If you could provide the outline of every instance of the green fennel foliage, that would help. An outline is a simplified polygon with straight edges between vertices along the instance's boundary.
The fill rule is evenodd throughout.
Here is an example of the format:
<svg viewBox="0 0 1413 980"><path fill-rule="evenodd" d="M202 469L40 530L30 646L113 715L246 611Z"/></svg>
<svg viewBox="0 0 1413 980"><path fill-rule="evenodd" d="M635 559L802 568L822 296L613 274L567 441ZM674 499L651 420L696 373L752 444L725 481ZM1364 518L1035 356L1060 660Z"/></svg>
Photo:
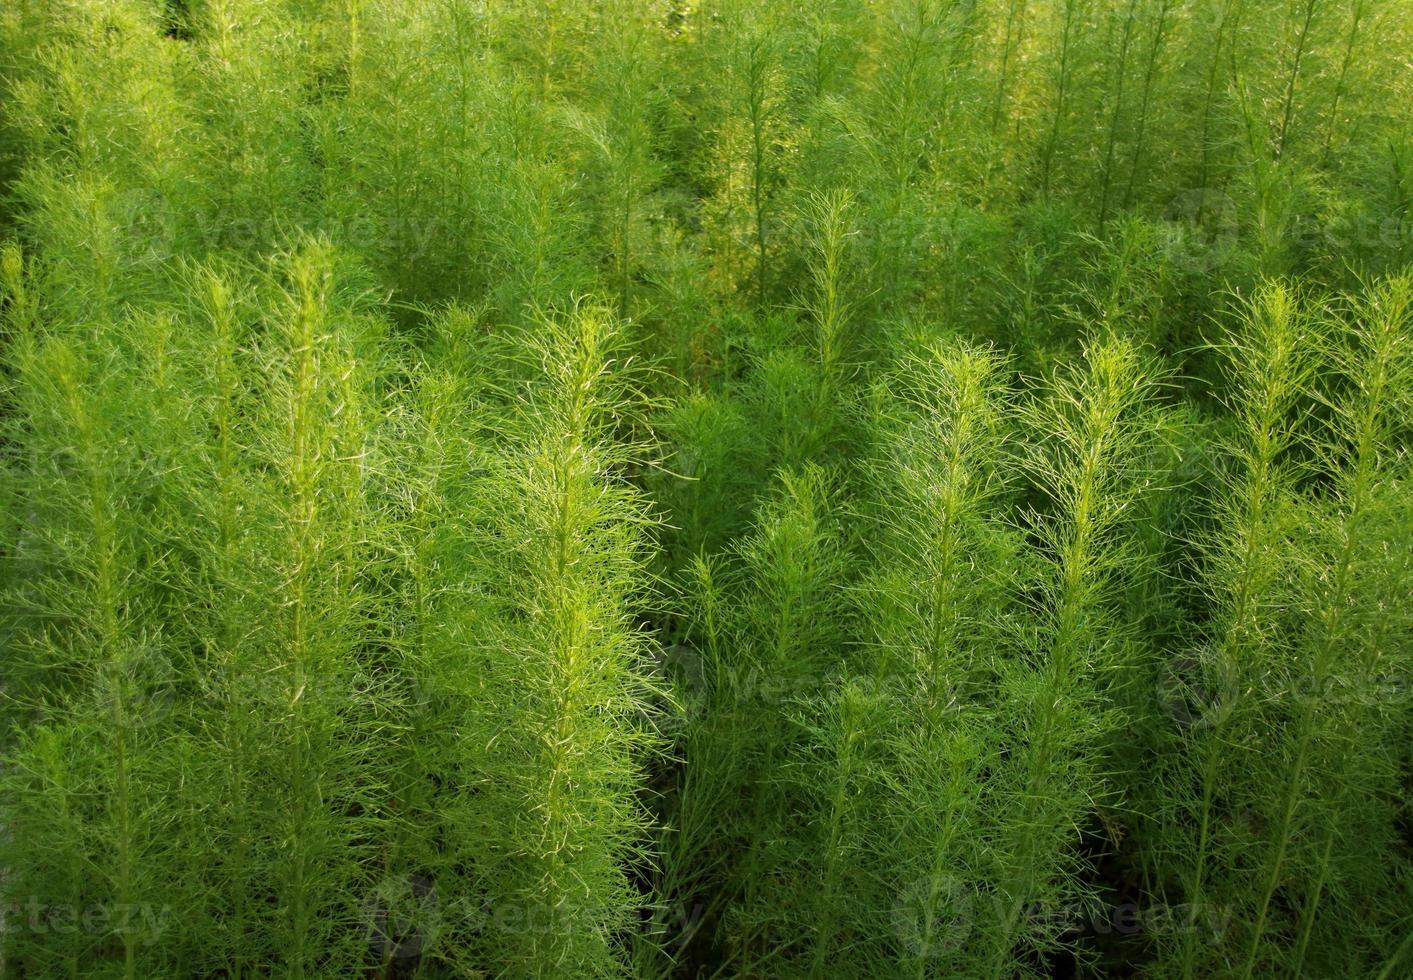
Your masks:
<svg viewBox="0 0 1413 980"><path fill-rule="evenodd" d="M1413 251L1413 0L646 0L10 0L0 5L0 975L29 978L859 977L1401 977L1413 969L1413 672L1409 262Z"/></svg>

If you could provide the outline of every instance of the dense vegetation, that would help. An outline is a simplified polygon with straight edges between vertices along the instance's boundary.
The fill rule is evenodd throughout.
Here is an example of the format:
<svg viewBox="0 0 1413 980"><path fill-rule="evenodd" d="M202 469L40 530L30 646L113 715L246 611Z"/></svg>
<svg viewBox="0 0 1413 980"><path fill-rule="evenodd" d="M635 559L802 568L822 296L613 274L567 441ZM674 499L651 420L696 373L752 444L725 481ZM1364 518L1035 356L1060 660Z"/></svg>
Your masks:
<svg viewBox="0 0 1413 980"><path fill-rule="evenodd" d="M1413 138L1413 2L1382 0L8 0L0 8L0 893L0 973L18 978L489 977L1398 977L1413 974Z"/></svg>

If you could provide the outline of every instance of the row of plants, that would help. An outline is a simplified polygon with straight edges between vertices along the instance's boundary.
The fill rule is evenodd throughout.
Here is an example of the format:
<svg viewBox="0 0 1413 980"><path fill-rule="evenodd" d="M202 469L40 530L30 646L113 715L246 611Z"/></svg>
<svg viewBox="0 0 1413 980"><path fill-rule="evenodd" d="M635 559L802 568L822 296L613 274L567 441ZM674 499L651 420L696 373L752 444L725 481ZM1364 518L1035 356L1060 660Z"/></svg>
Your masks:
<svg viewBox="0 0 1413 980"><path fill-rule="evenodd" d="M22 977L1397 977L1413 967L1413 705L1412 283L1408 4L1402 0L1169 0L496 3L467 0L16 0L0 12L0 638L0 973Z"/></svg>

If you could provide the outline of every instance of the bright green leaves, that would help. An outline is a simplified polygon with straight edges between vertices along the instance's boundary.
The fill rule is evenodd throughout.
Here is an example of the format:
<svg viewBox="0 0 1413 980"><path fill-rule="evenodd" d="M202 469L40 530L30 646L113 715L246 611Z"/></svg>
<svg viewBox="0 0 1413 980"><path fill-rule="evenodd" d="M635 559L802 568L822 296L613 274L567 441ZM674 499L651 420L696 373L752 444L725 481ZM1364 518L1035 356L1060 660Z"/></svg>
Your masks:
<svg viewBox="0 0 1413 980"><path fill-rule="evenodd" d="M6 975L164 977L1030 976L1131 972L1167 976L1402 975L1408 946L1410 285L1396 273L1410 253L1409 0L1243 0L528 2L349 0L13 0L0 6L0 648L0 900Z"/></svg>
<svg viewBox="0 0 1413 980"><path fill-rule="evenodd" d="M638 723L649 688L641 667L648 642L633 619L632 603L641 594L650 520L640 493L626 480L626 467L638 460L639 449L610 438L636 409L625 372L622 328L610 312L585 303L561 319L542 323L543 339L526 338L525 356L538 371L514 404L510 446L477 489L488 512L484 538L476 541L484 586L503 609L482 641L491 690L501 700L503 715L485 730L495 732L488 805L502 807L504 841L495 849L491 905L515 912L522 926L488 937L485 953L523 976L605 976L618 972L614 938L628 926L634 906L627 866L641 842L645 818L634 796L654 738Z"/></svg>

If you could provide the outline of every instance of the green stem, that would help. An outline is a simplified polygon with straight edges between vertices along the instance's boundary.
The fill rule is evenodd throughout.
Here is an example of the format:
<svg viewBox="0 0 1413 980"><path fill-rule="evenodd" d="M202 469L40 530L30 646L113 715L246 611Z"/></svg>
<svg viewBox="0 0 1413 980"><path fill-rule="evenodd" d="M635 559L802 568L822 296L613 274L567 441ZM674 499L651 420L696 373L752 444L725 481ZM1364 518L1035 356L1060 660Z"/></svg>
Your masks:
<svg viewBox="0 0 1413 980"><path fill-rule="evenodd" d="M1295 95L1304 57L1307 52L1311 27L1319 0L1306 0L1302 22L1297 37L1297 43L1290 72L1286 83L1281 120L1275 142L1274 158L1278 162L1284 154L1288 132L1293 116Z"/></svg>
<svg viewBox="0 0 1413 980"><path fill-rule="evenodd" d="M1121 119L1126 88L1128 57L1136 16L1138 0L1129 0L1122 31L1118 61L1115 70L1118 76L1106 142L1105 161L1103 169L1099 230L1102 234L1107 221L1119 124Z"/></svg>

